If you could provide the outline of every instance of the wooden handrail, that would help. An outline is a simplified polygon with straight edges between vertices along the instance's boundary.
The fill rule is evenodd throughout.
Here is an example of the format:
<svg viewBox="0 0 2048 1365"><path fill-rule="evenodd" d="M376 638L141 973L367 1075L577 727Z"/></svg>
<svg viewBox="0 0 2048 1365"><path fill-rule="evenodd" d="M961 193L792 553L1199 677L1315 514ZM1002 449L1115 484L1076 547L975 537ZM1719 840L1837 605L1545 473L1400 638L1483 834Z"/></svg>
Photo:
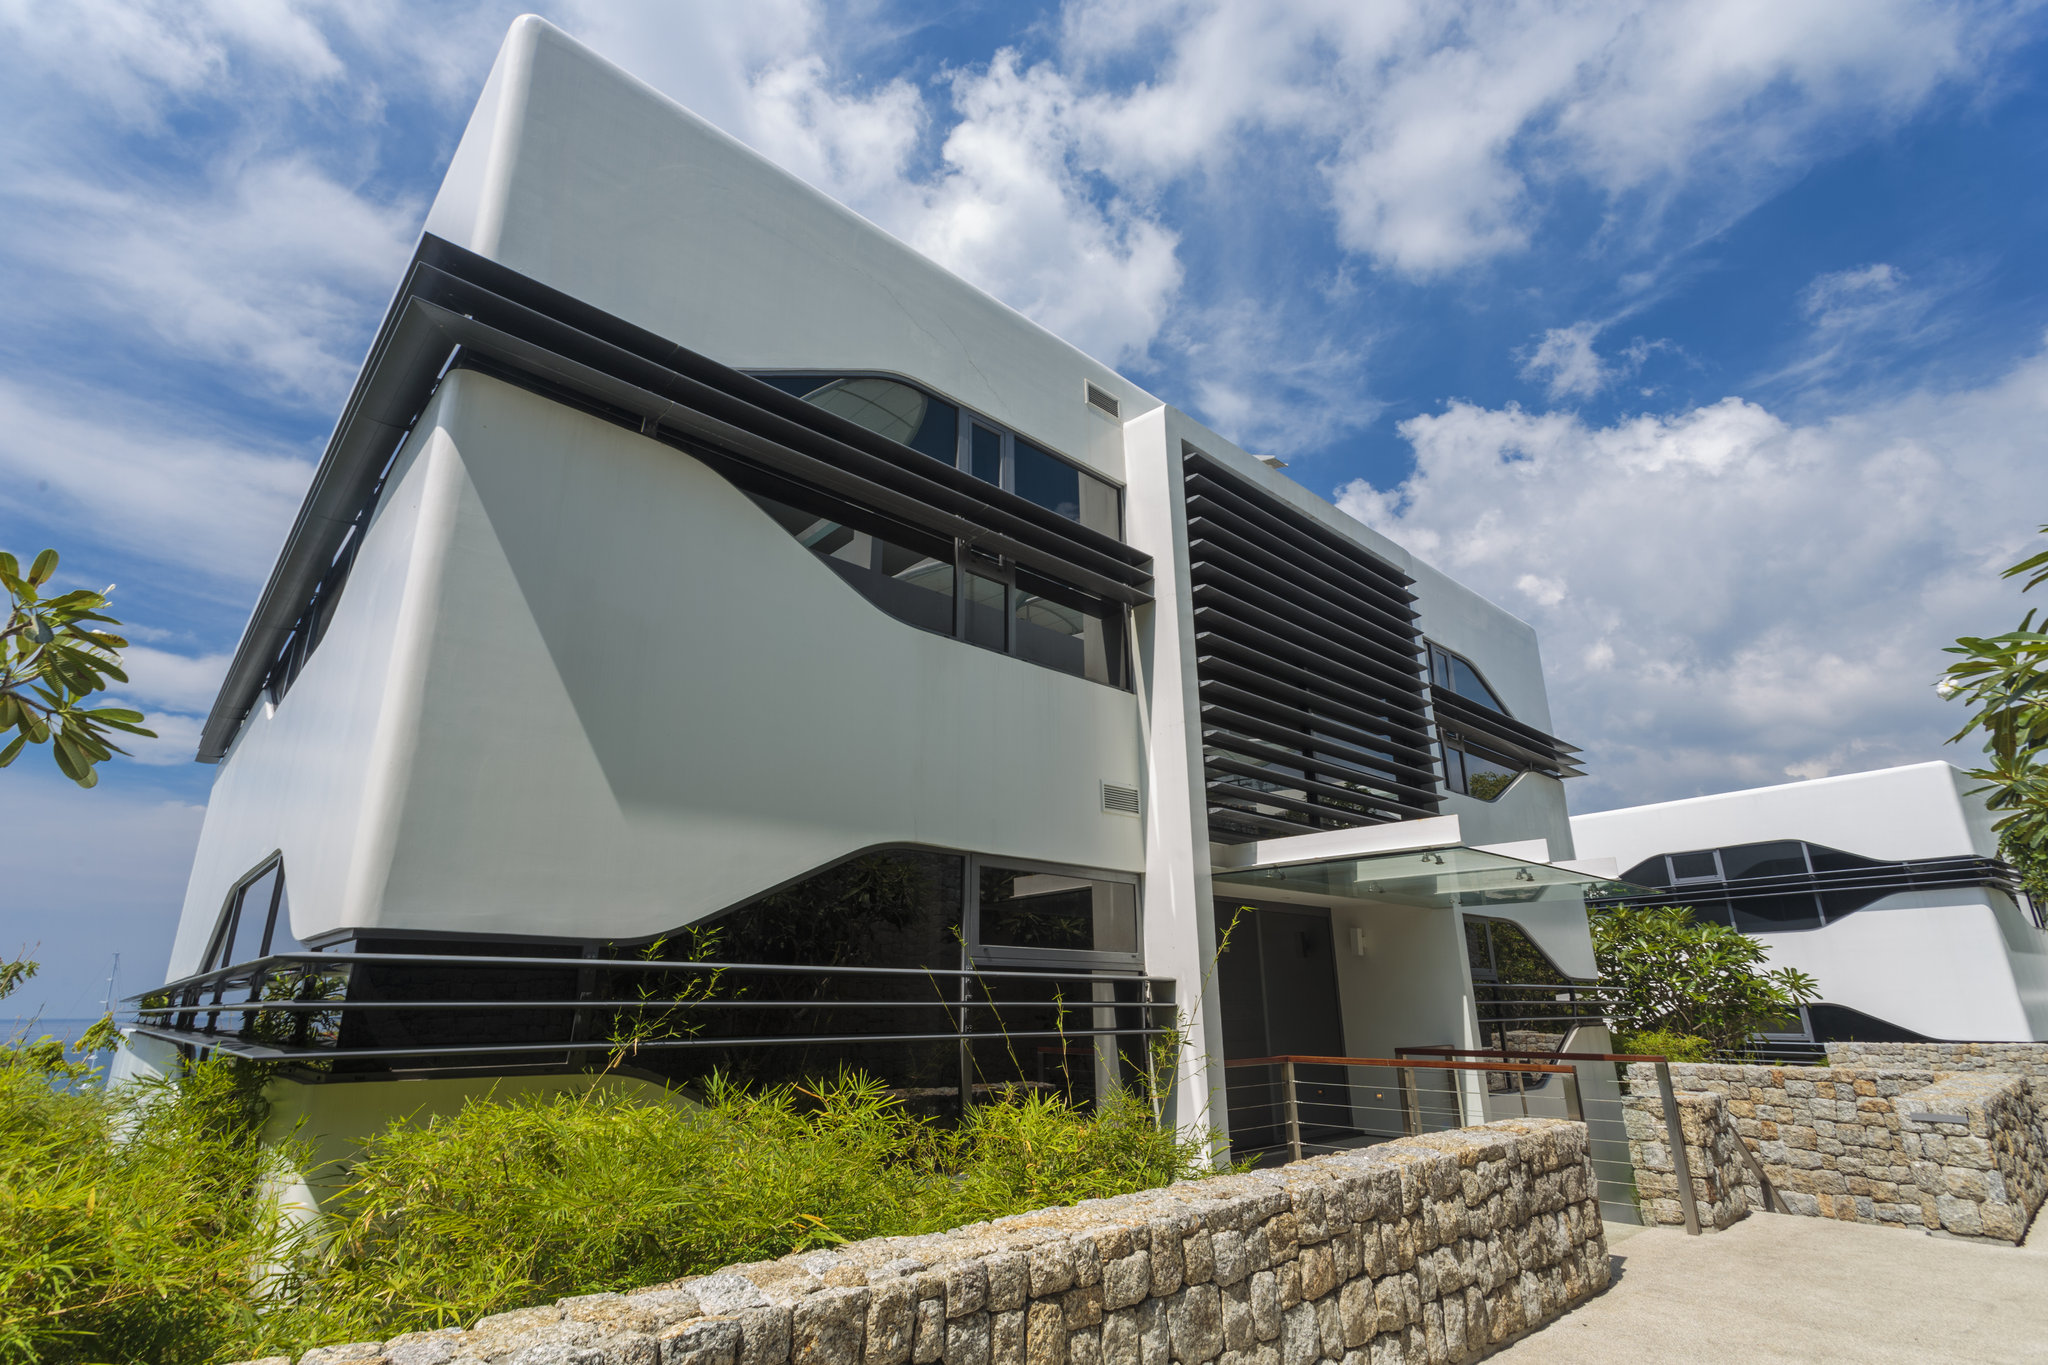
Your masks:
<svg viewBox="0 0 2048 1365"><path fill-rule="evenodd" d="M1497 1064L1475 1062L1418 1060L1410 1058L1371 1058L1284 1055L1264 1058L1225 1061L1226 1068L1291 1064L1328 1065L1484 1071L1541 1072L1575 1075L1573 1067L1553 1065Z"/></svg>
<svg viewBox="0 0 2048 1365"><path fill-rule="evenodd" d="M1413 1053L1455 1057L1465 1056L1548 1058L1571 1061L1595 1061L1637 1063L1669 1062L1669 1058L1661 1055L1609 1054L1522 1051L1498 1049L1490 1050L1455 1049L1445 1046L1428 1045L1395 1049L1397 1057ZM1516 1067L1517 1070L1532 1070L1538 1068Z"/></svg>

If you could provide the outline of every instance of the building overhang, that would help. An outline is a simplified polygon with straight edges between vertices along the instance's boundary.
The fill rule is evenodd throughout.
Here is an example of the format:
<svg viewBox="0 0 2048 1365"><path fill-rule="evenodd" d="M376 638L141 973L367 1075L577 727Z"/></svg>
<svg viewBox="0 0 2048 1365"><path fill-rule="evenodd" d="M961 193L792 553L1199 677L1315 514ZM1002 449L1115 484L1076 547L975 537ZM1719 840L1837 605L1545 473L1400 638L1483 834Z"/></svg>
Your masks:
<svg viewBox="0 0 2048 1365"><path fill-rule="evenodd" d="M355 517L446 372L456 366L479 368L712 461L732 461L818 486L863 507L1057 578L1106 600L1136 606L1150 601L1151 558L1134 548L603 311L475 253L427 234L423 239L360 373L202 731L197 758L214 763L224 757L282 650L349 534Z"/></svg>
<svg viewBox="0 0 2048 1365"><path fill-rule="evenodd" d="M1606 897L1643 893L1645 889L1618 881L1612 859L1548 860L1545 840L1476 847L1463 844L1457 815L1212 849L1212 878L1217 894L1255 900L1319 904L1346 901L1414 909L1459 910L1483 914L1488 907L1526 907L1536 903L1579 902L1591 891Z"/></svg>

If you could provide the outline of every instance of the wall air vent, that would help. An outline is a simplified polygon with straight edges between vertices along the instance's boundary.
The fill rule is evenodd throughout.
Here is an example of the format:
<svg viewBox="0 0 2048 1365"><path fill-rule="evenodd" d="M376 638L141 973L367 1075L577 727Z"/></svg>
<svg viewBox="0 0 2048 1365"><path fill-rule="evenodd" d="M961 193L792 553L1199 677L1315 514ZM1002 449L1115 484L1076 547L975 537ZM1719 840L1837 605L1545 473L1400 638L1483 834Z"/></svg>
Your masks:
<svg viewBox="0 0 2048 1365"><path fill-rule="evenodd" d="M1119 404L1116 398L1090 381L1085 387L1086 402L1112 418L1119 417Z"/></svg>
<svg viewBox="0 0 2048 1365"><path fill-rule="evenodd" d="M1106 812L1141 815L1141 798L1138 789L1104 782L1101 786L1102 809Z"/></svg>

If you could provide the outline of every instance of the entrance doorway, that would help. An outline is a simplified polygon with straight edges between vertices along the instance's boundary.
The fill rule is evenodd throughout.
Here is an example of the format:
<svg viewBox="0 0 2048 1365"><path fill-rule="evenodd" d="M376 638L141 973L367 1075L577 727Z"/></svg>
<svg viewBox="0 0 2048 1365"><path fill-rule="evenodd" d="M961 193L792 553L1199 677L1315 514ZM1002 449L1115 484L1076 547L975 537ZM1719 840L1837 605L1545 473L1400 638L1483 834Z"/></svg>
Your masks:
<svg viewBox="0 0 2048 1365"><path fill-rule="evenodd" d="M1343 1020L1338 991L1334 937L1328 908L1217 902L1216 919L1219 935L1229 928L1227 945L1218 958L1218 982L1223 1014L1223 1045L1226 1061L1289 1055L1345 1056ZM1238 1158L1286 1146L1285 1115L1278 1067L1226 1070L1227 1109L1233 1152ZM1296 1095L1304 1140L1327 1144L1356 1133L1342 1067L1296 1066Z"/></svg>

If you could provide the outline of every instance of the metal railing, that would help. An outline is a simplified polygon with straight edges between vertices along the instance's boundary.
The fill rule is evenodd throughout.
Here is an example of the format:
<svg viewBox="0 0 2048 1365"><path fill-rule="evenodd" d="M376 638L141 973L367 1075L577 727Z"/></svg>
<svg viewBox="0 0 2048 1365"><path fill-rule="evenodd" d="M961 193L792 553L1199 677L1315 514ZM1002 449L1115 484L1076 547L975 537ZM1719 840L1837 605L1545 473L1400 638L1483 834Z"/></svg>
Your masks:
<svg viewBox="0 0 2048 1365"><path fill-rule="evenodd" d="M1481 1056L1506 1060L1523 1057L1578 1064L1614 1065L1617 1070L1626 1064L1641 1063L1653 1065L1666 1140L1671 1154L1683 1226L1689 1235L1700 1235L1701 1225L1682 1123L1668 1057L1657 1055L1560 1052L1510 1052L1502 1050L1472 1050L1428 1046L1397 1049L1397 1055L1458 1056ZM1767 1175L1746 1143L1738 1137L1737 1144L1744 1162L1759 1186L1765 1212L1782 1211ZM1596 1168L1615 1165L1613 1158L1603 1158L1596 1152L1594 1158ZM1633 1161L1626 1163L1633 1198ZM1601 1172L1603 1185L1609 1177Z"/></svg>
<svg viewBox="0 0 2048 1365"><path fill-rule="evenodd" d="M1388 1058L1283 1055L1225 1062L1226 1072L1260 1072L1259 1076L1225 1077L1234 1154L1242 1157L1285 1151L1292 1161L1310 1152L1352 1149L1399 1137L1466 1126L1476 1100L1456 1083L1458 1076L1520 1070L1559 1074L1562 1078L1567 1116L1583 1121L1576 1074L1569 1066ZM1370 1075L1381 1071L1393 1073L1393 1081L1374 1085Z"/></svg>
<svg viewBox="0 0 2048 1365"><path fill-rule="evenodd" d="M639 1068L660 1070L725 1065L720 1055L797 1047L889 1070L909 1066L903 1046L958 1047L960 1095L1002 1084L1043 1084L1095 1093L1105 1084L1126 1084L1148 1067L1151 1041L1175 1031L1173 980L1106 968L898 968L622 958L299 952L276 953L182 979L126 1000L139 1032L183 1047L287 1064L315 1076L335 1073L460 1071L478 1066L567 1071L595 1067L625 1051Z"/></svg>

